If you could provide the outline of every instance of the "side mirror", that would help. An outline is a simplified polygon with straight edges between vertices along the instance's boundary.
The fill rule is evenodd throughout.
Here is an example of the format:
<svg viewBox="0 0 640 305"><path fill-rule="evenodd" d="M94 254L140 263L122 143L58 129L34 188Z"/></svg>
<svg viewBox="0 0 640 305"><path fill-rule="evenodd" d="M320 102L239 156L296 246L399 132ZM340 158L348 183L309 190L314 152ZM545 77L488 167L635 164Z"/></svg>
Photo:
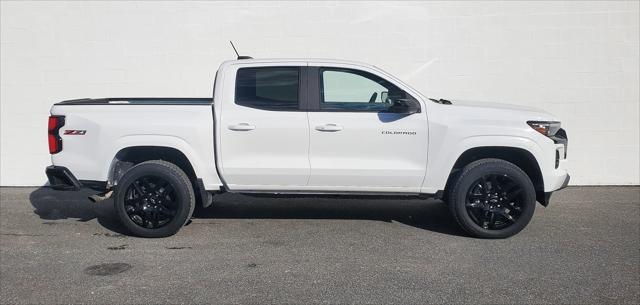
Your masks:
<svg viewBox="0 0 640 305"><path fill-rule="evenodd" d="M418 101L413 99L398 99L393 101L393 105L389 107L387 111L393 113L405 114L409 114L420 113L420 105Z"/></svg>

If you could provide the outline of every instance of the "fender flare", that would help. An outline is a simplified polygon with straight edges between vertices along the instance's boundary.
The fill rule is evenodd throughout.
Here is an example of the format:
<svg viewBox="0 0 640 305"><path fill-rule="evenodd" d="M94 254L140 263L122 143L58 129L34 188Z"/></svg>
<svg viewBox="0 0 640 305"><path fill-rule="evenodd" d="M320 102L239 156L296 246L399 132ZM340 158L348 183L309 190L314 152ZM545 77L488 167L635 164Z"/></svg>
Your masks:
<svg viewBox="0 0 640 305"><path fill-rule="evenodd" d="M205 161L197 152L192 149L191 145L183 139L179 137L168 135L158 135L140 134L138 135L129 135L118 138L115 142L114 148L109 152L110 160L103 168L103 176L110 178L118 154L125 149L135 147L164 147L174 149L180 152L186 157L194 171L197 178L202 179L205 189L214 189L222 185L217 173L212 155L210 163Z"/></svg>
<svg viewBox="0 0 640 305"><path fill-rule="evenodd" d="M487 147L505 147L522 149L530 153L534 158L540 167L540 160L544 159L541 147L534 141L529 138L517 136L492 135L490 136L474 136L465 138L457 145L455 154L452 154L447 164L449 164L451 169L452 169L457 160L466 152L474 148Z"/></svg>
<svg viewBox="0 0 640 305"><path fill-rule="evenodd" d="M454 148L452 149L453 153L440 156L438 159L428 161L427 171L422 192L434 194L445 189L449 177L456 163L465 152L473 149L485 147L500 147L521 149L531 154L541 171L544 169L543 165L547 160L543 153L542 149L536 141L526 137L507 135L481 135L475 136L467 137L456 143ZM429 181L434 182L428 185Z"/></svg>

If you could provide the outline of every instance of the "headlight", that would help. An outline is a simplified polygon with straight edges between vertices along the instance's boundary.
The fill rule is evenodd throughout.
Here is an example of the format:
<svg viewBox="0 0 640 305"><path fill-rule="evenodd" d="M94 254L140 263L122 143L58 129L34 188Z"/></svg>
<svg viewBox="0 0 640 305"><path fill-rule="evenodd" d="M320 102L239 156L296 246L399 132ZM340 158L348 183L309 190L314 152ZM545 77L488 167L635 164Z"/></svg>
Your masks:
<svg viewBox="0 0 640 305"><path fill-rule="evenodd" d="M527 121L527 124L535 130L544 135L548 137L554 136L558 131L561 127L561 123L556 121Z"/></svg>

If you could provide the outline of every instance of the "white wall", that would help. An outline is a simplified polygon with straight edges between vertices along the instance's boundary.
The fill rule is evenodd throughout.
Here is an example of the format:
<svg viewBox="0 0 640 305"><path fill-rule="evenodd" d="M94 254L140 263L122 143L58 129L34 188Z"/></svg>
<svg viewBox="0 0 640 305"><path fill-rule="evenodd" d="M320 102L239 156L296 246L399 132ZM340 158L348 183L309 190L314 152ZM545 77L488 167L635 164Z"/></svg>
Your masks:
<svg viewBox="0 0 640 305"><path fill-rule="evenodd" d="M639 184L639 53L639 1L619 2L457 2L165 2L161 1L123 2L1 2L1 8L0 185L39 185L45 183L44 168L50 162L47 149L46 122L50 105L58 100L87 97L132 96L210 96L215 70L220 62L235 57L227 42L232 38L243 54L259 57L316 57L354 59L372 63L400 77L429 96L503 102L535 106L559 115L568 131L570 140L569 152L573 184Z"/></svg>

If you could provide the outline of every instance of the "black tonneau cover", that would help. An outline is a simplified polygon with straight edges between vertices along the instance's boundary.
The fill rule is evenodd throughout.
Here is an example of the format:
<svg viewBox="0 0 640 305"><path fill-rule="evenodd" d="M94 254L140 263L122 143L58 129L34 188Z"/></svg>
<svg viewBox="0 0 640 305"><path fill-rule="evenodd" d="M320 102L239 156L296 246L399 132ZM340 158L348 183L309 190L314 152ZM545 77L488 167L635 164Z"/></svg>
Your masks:
<svg viewBox="0 0 640 305"><path fill-rule="evenodd" d="M213 103L212 98L166 98L160 97L158 98L148 97L142 98L102 98L94 99L88 98L69 100L56 103L55 105L209 105Z"/></svg>

